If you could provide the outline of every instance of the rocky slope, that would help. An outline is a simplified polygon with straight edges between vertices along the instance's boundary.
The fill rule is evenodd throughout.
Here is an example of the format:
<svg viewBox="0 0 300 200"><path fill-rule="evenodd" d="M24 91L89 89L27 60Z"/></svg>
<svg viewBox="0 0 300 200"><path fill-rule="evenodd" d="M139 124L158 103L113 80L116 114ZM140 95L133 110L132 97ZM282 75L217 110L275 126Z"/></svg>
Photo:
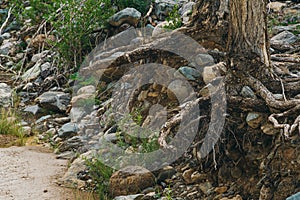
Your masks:
<svg viewBox="0 0 300 200"><path fill-rule="evenodd" d="M58 158L70 159L72 163L68 171L60 180L60 184L70 187L77 187L83 190L93 188L96 184L92 179L86 160L99 156L102 161L118 170L110 178L109 193L116 199L220 199L224 200L257 199L284 199L300 191L300 158L298 154L299 136L295 134L289 140L283 141L278 130L273 128L267 119L269 110L264 107L253 112L248 110L231 111L232 115L227 116L228 128L222 131L222 135L213 152L208 157L203 158L199 149L211 119L209 96L211 91L218 90L215 80L219 80L225 72L223 67L210 51L189 43L180 46L181 35L166 36L162 27L169 22L164 21L167 14L175 5L175 1L167 0L156 0L145 29L136 32L133 28L139 22L141 15L137 10L127 8L114 15L110 20L115 35L106 43L103 51L103 43L88 55L87 62L81 66L78 77L72 79L58 70L55 61L57 53L51 49L39 48L45 45L47 36L41 32L32 39L32 46L24 49L24 27L7 26L0 37L1 44L0 105L5 107L12 106L13 91L15 91L19 100L17 107L23 117L22 123L29 136L33 134L37 142L53 146ZM268 6L270 31L271 56L276 72L280 77L288 77L293 81L300 78L300 57L299 53L300 41L300 6L294 1L271 2ZM181 153L172 153L159 150L159 145L171 140L175 145L178 139L182 145L184 137L177 138L173 135L179 130L178 120L186 121L186 126L191 126L191 120L188 115L184 115L184 108L194 108L189 103L192 98L200 98L199 103L202 107L200 125L194 139L188 142L190 146ZM187 24L194 2L180 1L180 12L183 22ZM127 52L140 51L151 48L162 51L153 51L142 58L127 57ZM238 95L257 100L256 94L248 87L243 87ZM191 59L182 60L173 56L182 49L193 55ZM147 64L156 62L173 67L169 69ZM289 98L300 98L298 94L285 94ZM18 63L24 64L23 71L18 71ZM149 156L152 151L159 159L153 159ZM277 94L277 99L284 99L285 95ZM119 171L119 169L128 165L135 165ZM3 8L0 13L7 13L7 8ZM191 90L198 91L191 97ZM152 68L141 67L136 68L142 64ZM9 78L1 79L9 73ZM161 133L168 133L164 138ZM177 43L167 37L174 38ZM160 84L153 84L154 80Z"/></svg>

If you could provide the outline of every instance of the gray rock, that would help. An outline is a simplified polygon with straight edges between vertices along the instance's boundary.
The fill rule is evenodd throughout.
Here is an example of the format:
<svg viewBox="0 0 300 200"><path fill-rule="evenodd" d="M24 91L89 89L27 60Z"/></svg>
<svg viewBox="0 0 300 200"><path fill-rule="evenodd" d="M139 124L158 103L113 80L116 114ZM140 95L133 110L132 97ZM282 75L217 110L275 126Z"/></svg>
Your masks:
<svg viewBox="0 0 300 200"><path fill-rule="evenodd" d="M71 122L70 123L64 124L58 131L58 136L61 138L69 138L77 134L78 130L77 124L75 124Z"/></svg>
<svg viewBox="0 0 300 200"><path fill-rule="evenodd" d="M85 86L81 88L77 91L77 95L86 94L94 94L96 92L96 88L92 85L87 85L89 86Z"/></svg>
<svg viewBox="0 0 300 200"><path fill-rule="evenodd" d="M136 26L138 23L141 17L141 13L137 10L133 8L127 8L120 11L115 14L109 19L109 23L113 26L119 26L123 24L123 23L127 23L131 25Z"/></svg>
<svg viewBox="0 0 300 200"><path fill-rule="evenodd" d="M70 167L63 177L60 180L59 178L59 183L63 186L73 188L82 188L85 186L85 182L83 181L78 179L78 174L83 171L85 171L87 167L85 166L86 160L84 159L91 159L93 154L95 153L94 151L90 151L83 154L78 158L74 160Z"/></svg>
<svg viewBox="0 0 300 200"><path fill-rule="evenodd" d="M8 33L3 33L2 36L4 39L7 39L11 38L11 34L7 32Z"/></svg>
<svg viewBox="0 0 300 200"><path fill-rule="evenodd" d="M27 81L27 82L36 79L40 75L43 77L41 78L46 78L47 76L51 74L51 69L50 71L51 66L52 65L48 62L42 64L39 62L37 62L34 66L29 69L21 76L22 80Z"/></svg>
<svg viewBox="0 0 300 200"><path fill-rule="evenodd" d="M284 31L276 35L270 39L270 43L273 48L276 48L273 46L280 45L287 45L292 44L298 40L298 37L296 36L292 33L288 31Z"/></svg>
<svg viewBox="0 0 300 200"><path fill-rule="evenodd" d="M300 99L300 94L298 94L293 98L297 99Z"/></svg>
<svg viewBox="0 0 300 200"><path fill-rule="evenodd" d="M9 107L11 105L12 97L12 89L5 83L0 83L0 107Z"/></svg>
<svg viewBox="0 0 300 200"><path fill-rule="evenodd" d="M23 128L22 126L23 134L26 136L30 136L31 134L32 128L29 126L24 126Z"/></svg>
<svg viewBox="0 0 300 200"><path fill-rule="evenodd" d="M207 84L214 80L215 79L220 76L219 70L216 67L212 66L206 66L206 68L205 66L202 74L203 80L206 84Z"/></svg>
<svg viewBox="0 0 300 200"><path fill-rule="evenodd" d="M34 124L39 124L51 118L51 115L45 115L47 116L43 116L34 122L36 123Z"/></svg>
<svg viewBox="0 0 300 200"><path fill-rule="evenodd" d="M114 200L134 200L139 199L145 195L142 194L134 194L136 195L121 196L115 197Z"/></svg>
<svg viewBox="0 0 300 200"><path fill-rule="evenodd" d="M33 55L31 59L31 62L36 63L37 62L46 56L49 52L49 50L44 50L46 51L43 51L40 53Z"/></svg>
<svg viewBox="0 0 300 200"><path fill-rule="evenodd" d="M256 99L257 98L255 94L249 86L245 86L242 88L241 95L242 97Z"/></svg>
<svg viewBox="0 0 300 200"><path fill-rule="evenodd" d="M181 9L179 10L181 15L182 20L183 18L183 23L186 24L189 20L189 16L190 18L193 8L193 6L197 3L193 2L188 2L188 3L183 5Z"/></svg>
<svg viewBox="0 0 300 200"><path fill-rule="evenodd" d="M87 114L84 108L82 107L72 107L72 108L70 112L70 116L71 122L79 122L83 117L87 115Z"/></svg>
<svg viewBox="0 0 300 200"><path fill-rule="evenodd" d="M51 92L46 92L41 95L38 97L37 97L35 101L37 101L41 107L51 111L54 111L65 112L70 102L70 94L69 94L62 92L55 92L49 91Z"/></svg>
<svg viewBox="0 0 300 200"><path fill-rule="evenodd" d="M29 69L21 76L22 80L26 81L27 82L28 82L35 79L40 75L41 71L40 68L41 70L41 63L36 63L34 66Z"/></svg>
<svg viewBox="0 0 300 200"><path fill-rule="evenodd" d="M286 3L282 3L277 1L273 2L271 2L267 4L267 8L273 10L275 12L280 12L283 8L287 6L287 5Z"/></svg>
<svg viewBox="0 0 300 200"><path fill-rule="evenodd" d="M4 55L8 55L10 51L14 46L14 43L9 41L10 40L4 40L1 46L0 47L0 54Z"/></svg>
<svg viewBox="0 0 300 200"><path fill-rule="evenodd" d="M169 89L167 92L168 97L172 100L177 100L175 99L182 100L183 100L189 96L190 94L185 85L185 82L181 80L174 80L168 85L168 89Z"/></svg>
<svg viewBox="0 0 300 200"><path fill-rule="evenodd" d="M186 0L178 0L180 1L174 0L155 0L154 7L154 13L155 15L160 21L164 21L167 16L168 16L169 12L171 12L176 4L178 4L180 8L183 4L189 2Z"/></svg>
<svg viewBox="0 0 300 200"><path fill-rule="evenodd" d="M247 114L246 120L247 124L252 128L258 128L263 120L263 115L261 113L251 112Z"/></svg>
<svg viewBox="0 0 300 200"><path fill-rule="evenodd" d="M277 100L284 100L284 98L283 94L274 94L274 98Z"/></svg>
<svg viewBox="0 0 300 200"><path fill-rule="evenodd" d="M214 61L213 57L211 55L207 54L198 54L195 58L195 63L199 66L201 67L210 66L214 64L215 64Z"/></svg>
<svg viewBox="0 0 300 200"><path fill-rule="evenodd" d="M200 72L199 71L195 69L190 67L184 66L185 67L180 67L178 70L181 74L185 76L188 80L194 81L201 76Z"/></svg>
<svg viewBox="0 0 300 200"><path fill-rule="evenodd" d="M33 115L37 115L37 114L42 112L41 108L37 105L32 105L34 106L27 106L23 111L28 113L32 113Z"/></svg>
<svg viewBox="0 0 300 200"><path fill-rule="evenodd" d="M208 194L210 190L212 187L212 186L211 182L203 182L205 183L200 183L199 186L200 190L205 194Z"/></svg>
<svg viewBox="0 0 300 200"><path fill-rule="evenodd" d="M292 32L297 30L297 26L298 28L300 25L300 23L296 24L294 24L286 26L276 26L272 28L272 32L273 34L277 34L284 31L288 31Z"/></svg>
<svg viewBox="0 0 300 200"><path fill-rule="evenodd" d="M59 152L72 151L77 151L79 148L83 146L84 142L82 137L80 136L74 136L66 140L60 145L58 149L59 149ZM63 139L65 139L64 137Z"/></svg>
<svg viewBox="0 0 300 200"><path fill-rule="evenodd" d="M61 153L55 157L58 159L64 159L69 160L75 157L76 155L76 153L72 151L68 151Z"/></svg>

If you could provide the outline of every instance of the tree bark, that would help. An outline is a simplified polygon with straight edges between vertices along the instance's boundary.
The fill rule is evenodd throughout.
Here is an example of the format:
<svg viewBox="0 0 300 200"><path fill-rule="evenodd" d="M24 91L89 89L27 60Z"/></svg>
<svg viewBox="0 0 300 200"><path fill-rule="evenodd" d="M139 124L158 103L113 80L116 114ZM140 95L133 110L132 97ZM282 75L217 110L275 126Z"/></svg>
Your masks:
<svg viewBox="0 0 300 200"><path fill-rule="evenodd" d="M254 72L254 77L259 77L258 70L255 65L259 64L264 68L270 68L271 66L270 62L269 45L267 31L267 25L266 0L230 0L229 4L230 16L229 34L228 36L227 51L232 63L230 64L239 70L246 72Z"/></svg>
<svg viewBox="0 0 300 200"><path fill-rule="evenodd" d="M193 38L197 41L203 46L208 49L212 49L216 48L222 51L226 50L227 37L228 33L228 18L229 14L228 5L228 0L213 0L215 1L207 0L198 0L195 5L193 10L192 19L188 25L185 33Z"/></svg>

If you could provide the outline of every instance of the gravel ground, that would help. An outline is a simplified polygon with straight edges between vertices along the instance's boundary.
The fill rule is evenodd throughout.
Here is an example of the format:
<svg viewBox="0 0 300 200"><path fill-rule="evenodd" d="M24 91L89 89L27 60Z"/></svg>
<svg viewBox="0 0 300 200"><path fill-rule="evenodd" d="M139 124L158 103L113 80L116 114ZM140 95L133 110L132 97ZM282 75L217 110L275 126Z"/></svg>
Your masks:
<svg viewBox="0 0 300 200"><path fill-rule="evenodd" d="M65 160L60 160L56 159L54 154L48 152L48 150L41 147L13 147L0 149L0 200L69 200L73 199L74 191L60 187L56 185L55 181L63 174L66 169L67 161Z"/></svg>

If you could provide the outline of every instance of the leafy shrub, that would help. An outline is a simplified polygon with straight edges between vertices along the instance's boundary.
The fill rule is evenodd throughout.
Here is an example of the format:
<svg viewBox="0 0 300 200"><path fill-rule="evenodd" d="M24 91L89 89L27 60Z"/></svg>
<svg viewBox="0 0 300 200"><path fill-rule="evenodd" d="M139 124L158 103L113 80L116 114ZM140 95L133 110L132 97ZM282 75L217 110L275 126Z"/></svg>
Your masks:
<svg viewBox="0 0 300 200"><path fill-rule="evenodd" d="M106 27L108 18L115 12L111 4L111 0L53 0L49 2L44 0L29 0L29 6L22 2L18 0L11 0L11 4L15 6L14 14L22 21L28 19L32 20L33 25L41 23L44 19L50 27L50 30L54 29L53 33L58 37L58 41L54 45L64 61L70 65L73 64L77 67L81 64L86 54L90 52L95 45L91 40L93 31Z"/></svg>
<svg viewBox="0 0 300 200"><path fill-rule="evenodd" d="M181 17L179 13L179 6L177 4L173 7L172 11L171 11L166 19L166 20L168 23L168 25L164 26L164 28L171 29L173 30L178 28L182 26L182 21Z"/></svg>

